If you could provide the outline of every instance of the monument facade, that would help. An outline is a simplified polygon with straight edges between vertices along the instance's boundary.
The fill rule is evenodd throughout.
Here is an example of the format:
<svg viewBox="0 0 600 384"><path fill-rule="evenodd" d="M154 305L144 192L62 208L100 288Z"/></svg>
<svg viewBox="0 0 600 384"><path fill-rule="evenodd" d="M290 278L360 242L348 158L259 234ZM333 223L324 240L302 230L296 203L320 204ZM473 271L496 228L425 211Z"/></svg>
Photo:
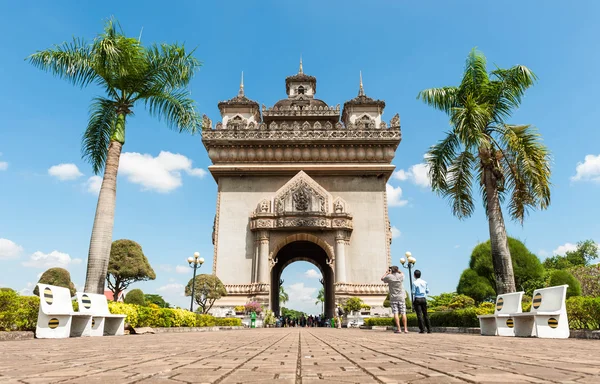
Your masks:
<svg viewBox="0 0 600 384"><path fill-rule="evenodd" d="M322 272L325 293L325 315L332 317L336 303L355 295L373 307L381 307L387 292L387 285L381 283L380 277L390 264L391 233L386 196L386 183L395 168L391 163L401 139L400 119L397 113L388 124L382 120L385 102L365 96L361 77L358 96L344 103L342 110L316 98L317 79L304 73L301 61L299 72L285 79L287 97L268 108L246 97L242 80L238 96L218 104L222 119L214 128L209 118L204 116L202 139L212 163L208 168L218 185L213 235L214 252L213 271L225 284L228 296L217 302L215 307L228 311L249 301L258 301L278 313L280 276L287 265L299 260L311 262Z"/></svg>

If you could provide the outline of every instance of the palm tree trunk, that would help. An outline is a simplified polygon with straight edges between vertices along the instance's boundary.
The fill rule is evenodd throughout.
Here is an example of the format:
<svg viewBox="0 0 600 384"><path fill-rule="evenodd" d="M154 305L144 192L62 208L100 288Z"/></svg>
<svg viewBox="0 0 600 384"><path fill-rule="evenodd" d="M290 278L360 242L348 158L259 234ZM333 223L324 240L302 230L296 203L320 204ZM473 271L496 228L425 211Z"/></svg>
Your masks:
<svg viewBox="0 0 600 384"><path fill-rule="evenodd" d="M114 216L116 201L116 185L120 156L123 144L116 140L111 140L109 145L106 162L103 181L100 190L90 243L85 287L84 292L103 294L110 253L112 242L112 234L114 222Z"/></svg>
<svg viewBox="0 0 600 384"><path fill-rule="evenodd" d="M484 166L484 184L486 192L487 204L487 211L493 264L495 275L497 295L516 291L511 257L507 237L506 230L501 208L499 197L497 180L492 169L488 166Z"/></svg>

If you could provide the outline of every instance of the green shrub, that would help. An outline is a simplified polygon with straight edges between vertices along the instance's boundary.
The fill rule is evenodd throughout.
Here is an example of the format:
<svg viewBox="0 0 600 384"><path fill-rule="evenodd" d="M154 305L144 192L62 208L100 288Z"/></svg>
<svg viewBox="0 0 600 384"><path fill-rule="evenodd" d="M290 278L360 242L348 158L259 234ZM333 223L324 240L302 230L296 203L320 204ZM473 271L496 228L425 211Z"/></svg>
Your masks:
<svg viewBox="0 0 600 384"><path fill-rule="evenodd" d="M566 297L569 298L575 296L581 296L581 286L579 282L569 271L563 270L556 270L552 271L550 275L549 286L557 286L567 284L570 286L567 289Z"/></svg>
<svg viewBox="0 0 600 384"><path fill-rule="evenodd" d="M495 312L495 304L490 302L483 302L476 308L477 315L483 315L494 314Z"/></svg>
<svg viewBox="0 0 600 384"><path fill-rule="evenodd" d="M233 318L215 318L210 315L200 315L182 309L160 308L156 306L144 306L108 301L109 311L114 314L122 314L126 315L125 321L133 327L147 326L152 327L195 327L218 326L242 326L241 319ZM0 291L0 331L35 331L39 309L39 296L21 296L13 291Z"/></svg>
<svg viewBox="0 0 600 384"><path fill-rule="evenodd" d="M350 314L352 312L356 311L360 311L361 307L363 303L361 299L357 297L349 297L345 302L343 306L343 309L346 314Z"/></svg>
<svg viewBox="0 0 600 384"><path fill-rule="evenodd" d="M450 309L461 309L475 306L475 300L472 298L463 294L458 294L460 295L455 296L449 305Z"/></svg>
<svg viewBox="0 0 600 384"><path fill-rule="evenodd" d="M51 268L45 271L41 276L38 282L39 283L57 286L62 287L69 288L71 296L75 296L76 290L74 285L71 280L70 273L66 269L55 267L57 268ZM32 293L37 296L39 295L39 290L37 284Z"/></svg>
<svg viewBox="0 0 600 384"><path fill-rule="evenodd" d="M39 308L39 298L36 296L21 296L13 291L0 291L0 331L30 331L35 330Z"/></svg>
<svg viewBox="0 0 600 384"><path fill-rule="evenodd" d="M454 311L438 312L434 312L429 314L430 321L432 326L441 327L479 327L479 322L477 316L477 309L473 307L463 309L459 309ZM365 320L365 325L395 326L393 318L370 318ZM407 315L408 325L411 326L417 326L418 324L416 314L412 313Z"/></svg>
<svg viewBox="0 0 600 384"><path fill-rule="evenodd" d="M128 304L134 304L142 306L146 305L145 301L145 297L143 291L140 289L134 289L127 293L127 294L124 299L124 302Z"/></svg>
<svg viewBox="0 0 600 384"><path fill-rule="evenodd" d="M575 329L600 329L600 297L588 297L574 296L567 299L566 304L570 328Z"/></svg>
<svg viewBox="0 0 600 384"><path fill-rule="evenodd" d="M216 326L241 326L242 324L241 319L237 318L216 318Z"/></svg>

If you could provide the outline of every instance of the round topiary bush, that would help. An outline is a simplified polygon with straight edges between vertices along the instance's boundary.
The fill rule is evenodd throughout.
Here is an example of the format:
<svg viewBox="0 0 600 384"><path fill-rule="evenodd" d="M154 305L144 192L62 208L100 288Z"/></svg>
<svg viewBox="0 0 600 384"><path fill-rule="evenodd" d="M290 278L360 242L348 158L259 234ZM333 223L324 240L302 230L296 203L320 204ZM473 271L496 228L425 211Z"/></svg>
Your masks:
<svg viewBox="0 0 600 384"><path fill-rule="evenodd" d="M71 296L75 296L76 289L70 278L70 273L66 269L60 268L50 268L42 274L38 282L39 283L57 286L62 287L69 288ZM39 290L37 286L34 289L33 294L37 296L39 295Z"/></svg>
<svg viewBox="0 0 600 384"><path fill-rule="evenodd" d="M566 297L568 298L574 296L581 296L581 286L579 282L569 271L563 270L554 270L550 275L549 286L557 286L567 284L570 286L567 289Z"/></svg>
<svg viewBox="0 0 600 384"><path fill-rule="evenodd" d="M143 291L140 289L134 289L129 292L125 295L124 302L128 304L134 304L144 306L146 305L145 301L145 297Z"/></svg>

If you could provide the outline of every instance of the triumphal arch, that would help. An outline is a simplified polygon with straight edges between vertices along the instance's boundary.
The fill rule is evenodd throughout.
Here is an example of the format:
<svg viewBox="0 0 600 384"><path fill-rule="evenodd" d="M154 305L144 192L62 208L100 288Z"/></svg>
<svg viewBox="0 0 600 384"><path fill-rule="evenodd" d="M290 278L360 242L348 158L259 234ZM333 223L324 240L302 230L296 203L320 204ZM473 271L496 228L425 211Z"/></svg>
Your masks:
<svg viewBox="0 0 600 384"><path fill-rule="evenodd" d="M358 96L344 103L342 110L316 98L317 79L303 72L302 62L298 73L285 79L286 97L268 108L246 97L242 81L238 95L218 104L222 120L214 126L208 117L204 117L202 139L212 163L209 170L218 184L217 204L213 235L214 252L213 271L226 285L228 296L217 302L215 307L227 310L254 300L267 305L277 313L279 309L279 286L282 270L293 261L304 260L313 263L322 273L326 299L325 311L328 318L333 314L335 303L353 296L361 297L369 305L380 308L387 293L387 286L381 283L380 276L390 264L391 234L386 197L386 183L395 168L391 163L401 139L400 119L397 113L387 124L382 119L385 103L366 96L361 79Z"/></svg>

